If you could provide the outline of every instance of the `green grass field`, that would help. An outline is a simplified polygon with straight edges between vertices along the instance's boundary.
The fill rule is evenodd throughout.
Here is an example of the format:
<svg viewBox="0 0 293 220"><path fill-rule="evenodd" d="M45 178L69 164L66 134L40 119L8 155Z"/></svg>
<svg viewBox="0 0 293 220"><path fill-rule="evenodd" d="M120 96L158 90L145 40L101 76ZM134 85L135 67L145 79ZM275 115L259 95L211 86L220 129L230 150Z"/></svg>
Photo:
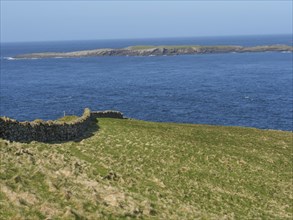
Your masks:
<svg viewBox="0 0 293 220"><path fill-rule="evenodd" d="M135 120L99 119L99 130L92 136L79 142L70 142L55 144L32 142L28 144L0 140L1 165L0 184L0 219L128 219L132 218L155 219L292 219L292 146L293 134L289 132L233 127L147 122Z"/></svg>

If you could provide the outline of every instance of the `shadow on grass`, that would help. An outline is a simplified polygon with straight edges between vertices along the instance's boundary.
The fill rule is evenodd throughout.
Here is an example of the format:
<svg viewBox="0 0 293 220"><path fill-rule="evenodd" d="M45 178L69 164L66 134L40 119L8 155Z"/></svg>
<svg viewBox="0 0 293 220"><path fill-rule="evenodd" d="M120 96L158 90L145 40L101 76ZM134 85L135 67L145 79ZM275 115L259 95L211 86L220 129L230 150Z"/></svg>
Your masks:
<svg viewBox="0 0 293 220"><path fill-rule="evenodd" d="M91 123L83 133L81 136L74 138L62 141L42 141L45 143L58 144L65 143L70 141L79 142L85 139L92 137L100 128L98 124L98 120L96 119L97 120L93 120Z"/></svg>

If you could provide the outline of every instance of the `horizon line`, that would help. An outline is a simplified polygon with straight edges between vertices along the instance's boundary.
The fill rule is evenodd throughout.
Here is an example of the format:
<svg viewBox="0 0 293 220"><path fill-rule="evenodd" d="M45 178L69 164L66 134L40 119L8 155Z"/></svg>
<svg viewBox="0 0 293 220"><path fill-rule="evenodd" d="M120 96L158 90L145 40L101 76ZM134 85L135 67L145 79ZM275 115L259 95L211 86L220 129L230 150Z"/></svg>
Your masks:
<svg viewBox="0 0 293 220"><path fill-rule="evenodd" d="M165 39L184 38L202 38L225 37L235 37L248 36L246 37L252 36L250 37L257 36L275 36L288 35L292 35L292 41L293 39L293 33L274 33L272 34L246 34L226 35L212 35L192 36L179 36L159 37L148 37L144 38L140 37L136 38L110 38L90 39L77 39L57 40L39 40L19 41L1 41L0 43L29 43L56 42L61 42L80 41L105 41L110 40L108 41L115 40L139 40L158 39Z"/></svg>

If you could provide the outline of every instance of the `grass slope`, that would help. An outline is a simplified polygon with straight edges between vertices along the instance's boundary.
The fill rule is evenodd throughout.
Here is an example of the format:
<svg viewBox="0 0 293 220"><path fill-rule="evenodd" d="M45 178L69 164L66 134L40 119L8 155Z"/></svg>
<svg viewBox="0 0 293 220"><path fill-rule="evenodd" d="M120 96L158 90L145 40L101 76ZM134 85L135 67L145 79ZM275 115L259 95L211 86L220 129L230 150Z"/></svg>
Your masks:
<svg viewBox="0 0 293 220"><path fill-rule="evenodd" d="M139 217L146 219L292 219L292 140L292 132L270 131L246 128L146 122L135 120L99 119L100 130L93 136L80 142L71 142L56 144L49 144L34 142L27 144L0 140L1 165L0 186L0 219L123 219Z"/></svg>

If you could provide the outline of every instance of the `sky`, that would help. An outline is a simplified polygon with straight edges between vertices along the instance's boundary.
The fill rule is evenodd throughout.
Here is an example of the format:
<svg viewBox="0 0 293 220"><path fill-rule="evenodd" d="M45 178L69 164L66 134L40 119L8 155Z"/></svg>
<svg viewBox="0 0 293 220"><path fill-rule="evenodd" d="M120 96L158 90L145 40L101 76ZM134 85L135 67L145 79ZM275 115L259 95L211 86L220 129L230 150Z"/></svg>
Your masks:
<svg viewBox="0 0 293 220"><path fill-rule="evenodd" d="M75 40L118 39L177 37L216 36L245 35L288 34L292 34L292 0L282 1L278 0L274 1L187 1L52 1L1 0L1 42Z"/></svg>

